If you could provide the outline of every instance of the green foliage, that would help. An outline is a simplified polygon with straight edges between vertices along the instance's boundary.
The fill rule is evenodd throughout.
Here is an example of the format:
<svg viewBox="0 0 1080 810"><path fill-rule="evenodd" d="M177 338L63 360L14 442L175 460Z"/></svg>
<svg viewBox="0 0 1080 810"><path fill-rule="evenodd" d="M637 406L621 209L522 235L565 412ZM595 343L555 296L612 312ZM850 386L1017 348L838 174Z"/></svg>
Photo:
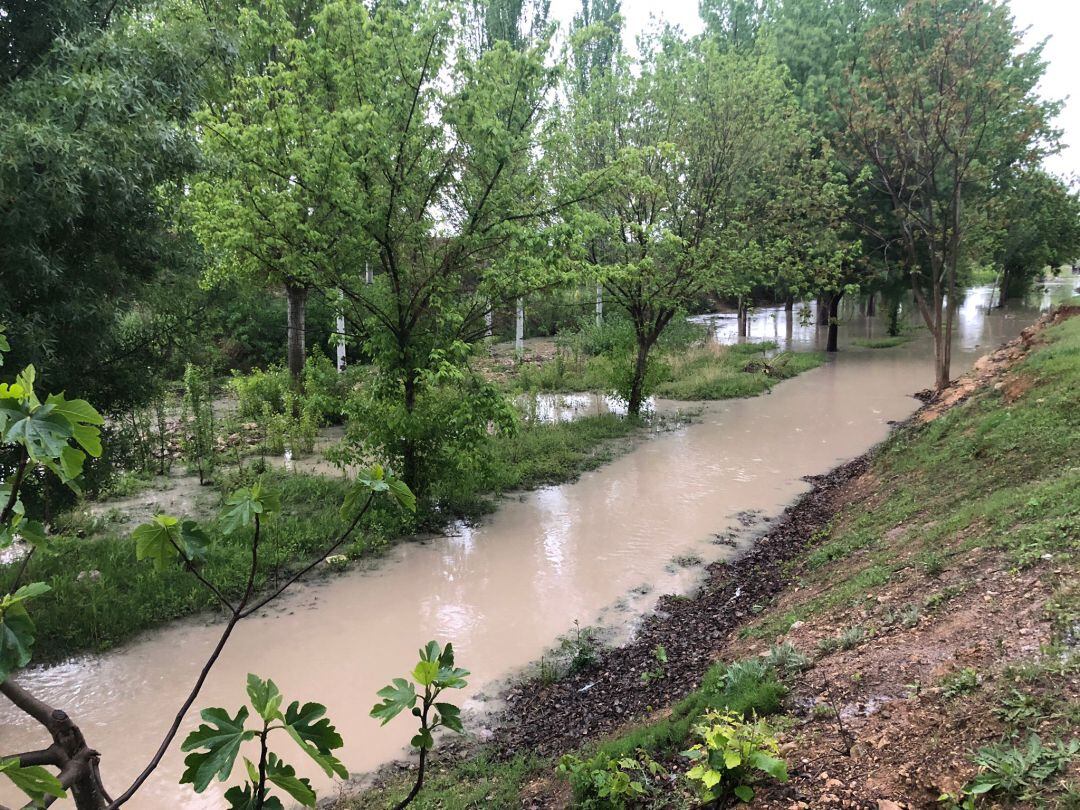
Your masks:
<svg viewBox="0 0 1080 810"><path fill-rule="evenodd" d="M287 369L272 366L266 370L255 369L245 375L235 371L229 381L229 388L237 400L237 416L257 424L266 451L279 455L288 448L295 455L312 451L319 426L338 423L343 420L350 391L360 376L353 368L340 375L324 355L312 355L305 362L301 391L297 392Z"/></svg>
<svg viewBox="0 0 1080 810"><path fill-rule="evenodd" d="M183 381L184 390L181 422L184 426L181 445L190 468L197 471L200 483L204 483L212 474L217 462L217 436L210 379L206 372L189 363L185 369Z"/></svg>
<svg viewBox="0 0 1080 810"><path fill-rule="evenodd" d="M523 791L537 779L550 774L552 763L525 754L508 759L497 756L485 749L480 749L466 758L449 763L444 767L435 766L426 778L426 790L415 798L412 806L421 810L474 810L479 807L512 807L519 803ZM396 805L412 786L412 775L392 775L383 783L346 800L346 806L355 810L383 810Z"/></svg>
<svg viewBox="0 0 1080 810"><path fill-rule="evenodd" d="M571 754L562 757L556 771L569 780L574 796L574 806L588 810L621 810L625 808L638 806L646 799L660 795L661 787L657 778L666 775L667 771L645 751L640 749L631 756L613 758L601 751L587 760Z"/></svg>
<svg viewBox="0 0 1080 810"><path fill-rule="evenodd" d="M640 748L656 755L672 756L682 750L691 735L691 727L704 713L712 709L730 711L744 718L764 716L779 711L787 690L778 680L774 669L760 660L753 659L728 665L717 663L707 671L699 688L673 706L669 715L662 720L635 729L615 739L602 743L599 749L612 758L632 756L635 750Z"/></svg>
<svg viewBox="0 0 1080 810"><path fill-rule="evenodd" d="M655 667L649 670L642 672L641 679L644 684L663 678L666 673L666 666L668 662L668 658L666 650L663 645L657 645L652 652L653 658L656 663Z"/></svg>
<svg viewBox="0 0 1080 810"><path fill-rule="evenodd" d="M146 295L147 283L164 269L193 271L198 254L175 226L174 209L185 175L196 165L197 153L190 118L210 71L206 66L218 44L203 15L185 0L142 0L121 3L23 2L6 5L2 24L5 49L0 61L0 188L0 317L14 343L16 368L33 363L53 391L75 390L110 410L143 396L160 359L145 343L127 341L123 315Z"/></svg>
<svg viewBox="0 0 1080 810"><path fill-rule="evenodd" d="M500 390L462 366L471 349L459 342L435 370L422 374L410 406L401 396L400 382L384 376L377 376L350 396L346 407L348 416L347 441L356 458L382 458L404 478L411 478L410 488L422 496L433 495L442 483L476 475L485 462L484 451L490 446L492 437L512 435L517 425L514 408Z"/></svg>
<svg viewBox="0 0 1080 810"><path fill-rule="evenodd" d="M460 716L460 709L452 704L436 700L445 689L464 688L469 671L454 666L454 655L451 643L442 648L436 641L432 641L419 651L419 661L411 674L413 682L396 677L391 684L379 690L378 695L383 701L372 708L370 714L384 725L406 709L411 710L421 721L420 731L412 738L412 745L420 751L430 750L434 745L432 731L440 726L459 733L463 732ZM416 690L417 685L423 689L423 694L419 696ZM416 707L417 699L421 699L421 707Z"/></svg>
<svg viewBox="0 0 1080 810"><path fill-rule="evenodd" d="M261 807L283 807L279 797L269 795L272 787L276 787L304 807L316 807L316 795L308 779L298 777L293 767L286 764L268 748L271 731L283 731L329 776L347 777L348 772L332 752L343 747L343 740L325 716L325 707L319 704L294 702L282 713L284 698L272 680L263 680L249 673L247 689L250 704L255 712L256 728L248 728L249 709L243 705L233 717L221 707L201 711L203 723L184 740L181 750L189 752L180 784L191 784L196 792L203 793L214 779L228 781L244 744L258 739L260 747L258 764L244 758L248 781L227 791L225 797L233 810Z"/></svg>
<svg viewBox="0 0 1080 810"><path fill-rule="evenodd" d="M992 279L999 287L1002 300L1019 297L1028 290L1033 280L1041 275L1047 266L1056 269L1059 265L1072 262L1080 252L1080 196L1065 183L1038 167L1024 167L1007 172L1007 186L996 202L998 232L994 240L994 258L1001 269L1000 278Z"/></svg>
<svg viewBox="0 0 1080 810"><path fill-rule="evenodd" d="M747 722L739 713L728 711L710 711L705 714L692 730L701 741L683 753L693 764L686 776L691 781L697 784L703 801L714 801L725 795L733 795L745 803L753 799L753 790L748 783L756 771L786 783L788 776L784 761L778 758L779 746L769 726L755 718Z"/></svg>
<svg viewBox="0 0 1080 810"><path fill-rule="evenodd" d="M234 20L241 60L224 104L207 106L199 118L206 134L207 172L194 181L187 207L201 242L221 261L209 272L210 280L244 277L343 291L342 312L374 364L373 381L351 406L350 417L364 419L365 432L352 434L362 453L388 462L421 496L447 469L470 464L473 445L490 420L500 421L502 405L467 368L468 346L483 334L483 317L490 307L549 283L563 262L559 252L566 233L553 232L552 215L562 204L549 198L550 184L534 164L555 72L544 65L548 43L540 36L515 49L503 40L478 53L456 48L450 7L423 0L369 7L357 0L336 0L306 14L291 16L282 2L265 3ZM374 273L367 284L365 265Z"/></svg>
<svg viewBox="0 0 1080 810"><path fill-rule="evenodd" d="M973 758L981 771L962 791L959 796L943 795L939 800L954 807L974 807L976 797L984 795L1028 802L1038 800L1047 788L1047 781L1054 775L1065 771L1080 751L1080 740L1074 739L1067 743L1059 741L1050 745L1044 745L1038 735L1032 734L1021 745L1005 742L980 748Z"/></svg>
<svg viewBox="0 0 1080 810"><path fill-rule="evenodd" d="M664 397L682 400L707 400L755 396L770 390L775 383L816 367L825 361L821 353L787 352L767 358L766 352L776 347L766 343L723 347L708 347L684 352L667 360L667 377L656 386L656 393ZM751 359L753 354L760 354L759 358Z"/></svg>
<svg viewBox="0 0 1080 810"><path fill-rule="evenodd" d="M904 344L908 342L912 339L910 335L897 335L880 338L858 338L852 341L854 345L872 349L880 349L893 348Z"/></svg>
<svg viewBox="0 0 1080 810"><path fill-rule="evenodd" d="M53 592L36 606L34 618L38 628L38 656L53 660L84 650L105 650L147 629L196 612L219 609L216 601L181 565L171 564L160 570L152 566L132 567L132 544L114 533L124 528L114 524L105 534L83 539L72 533L50 538L51 555L36 555L27 563L27 577L51 584ZM261 477L261 491L280 491L281 511L265 526L255 587L262 590L272 578L308 559L347 527L339 511L352 485L341 480L273 472ZM202 526L211 541L199 570L231 599L242 595L251 554L245 543L230 540L220 519ZM377 499L360 523L358 537L342 551L351 559L379 554L392 539L413 531L414 518L387 499ZM80 571L97 571L101 576L94 581L77 578ZM231 537L237 538L250 529L238 529Z"/></svg>
<svg viewBox="0 0 1080 810"><path fill-rule="evenodd" d="M39 581L21 587L13 593L4 594L0 602L0 682L4 681L14 671L25 666L29 663L35 639L35 626L26 609L26 602L32 599L43 595L50 590L49 586Z"/></svg>
<svg viewBox="0 0 1080 810"><path fill-rule="evenodd" d="M642 56L635 65L617 51L603 74L584 84L571 72L564 92L570 98L565 171L573 177L602 166L610 177L609 185L574 212L582 246L578 257L587 276L603 285L605 297L633 322L633 349L627 366L616 366L616 383L635 415L659 370L648 356L680 310L706 294L718 292L741 300L758 284L790 288L829 283L844 252L832 226L843 196L842 186L829 176L827 161L815 158L813 141L786 86L783 69L767 49L735 52L704 36L686 43L669 30L641 41ZM583 59L579 49L592 36L584 31L570 55Z"/></svg>
<svg viewBox="0 0 1080 810"><path fill-rule="evenodd" d="M951 699L975 691L981 684L981 677L976 669L970 667L966 667L942 679L942 696L946 699Z"/></svg>
<svg viewBox="0 0 1080 810"><path fill-rule="evenodd" d="M411 744L419 753L419 768L415 785L405 803L414 798L423 786L428 752L435 746L433 731L441 727L460 734L464 732L458 705L437 700L445 689L461 689L467 685L468 671L455 666L454 653L450 642L443 648L434 640L419 650L419 661L411 673L412 681L396 677L391 684L379 690L377 694L382 700L371 709L370 716L380 720L383 726L407 708L420 723L418 731L411 739ZM417 687L422 687L422 694L418 694Z"/></svg>
<svg viewBox="0 0 1080 810"><path fill-rule="evenodd" d="M769 651L766 661L771 668L785 676L790 676L798 673L810 667L811 663L809 657L802 653L790 642L785 642L781 644L772 646Z"/></svg>
<svg viewBox="0 0 1080 810"><path fill-rule="evenodd" d="M242 419L258 420L267 409L274 414L286 412L286 398L293 385L286 368L272 367L264 371L257 368L245 374L234 372L228 383L231 391L237 400L237 413Z"/></svg>
<svg viewBox="0 0 1080 810"><path fill-rule="evenodd" d="M167 515L156 515L150 523L141 525L133 531L132 537L136 545L136 556L139 561L150 559L157 571L162 571L178 557L191 562L205 562L210 539L203 529L193 521L187 520L183 521Z"/></svg>
<svg viewBox="0 0 1080 810"><path fill-rule="evenodd" d="M588 626L582 627L576 619L573 633L563 638L560 647L561 654L566 663L568 674L576 674L585 670L594 665L599 657L600 645L596 629Z"/></svg>
<svg viewBox="0 0 1080 810"><path fill-rule="evenodd" d="M49 395L43 404L35 391L36 371L29 365L9 383L0 383L0 447L14 450L14 468L4 469L5 477L0 482L0 549L7 548L18 538L28 546L23 553L32 556L37 549L47 545L45 529L39 521L28 518L20 490L27 479L37 475L39 470L51 472L70 489L78 491L86 456L101 456L100 426L104 422L99 413L83 399L68 400L62 395ZM49 592L51 587L42 580L19 586L23 572L20 561L17 575L7 584L7 591L0 595L0 683L15 670L30 662L38 631L26 608L26 603ZM36 771L22 772L17 765L9 765L9 772L29 785L34 784ZM0 348L0 358L8 347L6 338Z"/></svg>
<svg viewBox="0 0 1080 810"><path fill-rule="evenodd" d="M44 768L39 766L30 766L22 767L18 758L0 760L0 773L9 779L30 798L34 807L46 797L65 798L66 792L58 779ZM5 678L0 675L0 682Z"/></svg>

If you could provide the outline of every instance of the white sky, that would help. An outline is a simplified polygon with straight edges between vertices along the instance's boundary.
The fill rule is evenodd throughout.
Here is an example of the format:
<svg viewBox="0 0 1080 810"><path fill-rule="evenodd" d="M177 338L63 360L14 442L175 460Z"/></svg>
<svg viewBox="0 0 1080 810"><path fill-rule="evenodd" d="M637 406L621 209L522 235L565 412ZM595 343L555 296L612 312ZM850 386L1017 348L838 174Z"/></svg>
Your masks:
<svg viewBox="0 0 1080 810"><path fill-rule="evenodd" d="M1072 94L1056 124L1064 131L1062 153L1048 159L1046 165L1052 171L1065 176L1080 175L1080 97L1074 85L1080 80L1080 0L1009 0L1019 28L1028 30L1028 43L1033 44L1050 36L1044 55L1049 64L1042 86L1042 94L1048 98L1065 99ZM631 44L654 16L680 26L688 33L697 33L702 29L697 0L622 0L622 12L627 22L626 41ZM580 8L580 0L551 0L552 15L565 25Z"/></svg>

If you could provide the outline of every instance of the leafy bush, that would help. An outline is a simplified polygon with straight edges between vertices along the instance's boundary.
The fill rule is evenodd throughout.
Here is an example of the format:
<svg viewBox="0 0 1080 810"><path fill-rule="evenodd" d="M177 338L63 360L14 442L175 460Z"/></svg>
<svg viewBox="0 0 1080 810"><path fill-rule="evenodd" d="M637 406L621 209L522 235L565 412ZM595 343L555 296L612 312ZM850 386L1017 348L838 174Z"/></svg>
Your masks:
<svg viewBox="0 0 1080 810"><path fill-rule="evenodd" d="M748 802L753 798L754 790L748 783L757 771L785 783L788 777L785 763L779 757L779 744L767 724L755 718L747 722L739 713L728 711L710 711L705 714L693 728L694 733L701 741L682 754L694 763L686 777L696 785L703 802L715 801L725 796L733 795L742 801Z"/></svg>
<svg viewBox="0 0 1080 810"><path fill-rule="evenodd" d="M510 435L517 429L518 421L514 407L504 393L472 371L465 362L472 348L459 342L433 370L423 372L415 388L413 402L406 404L401 380L390 374L376 374L364 385L350 391L346 405L348 448L356 459L380 458L407 479L413 490L431 502L438 502L444 488L455 489L459 480L476 475L487 461L485 452L491 435Z"/></svg>
<svg viewBox="0 0 1080 810"><path fill-rule="evenodd" d="M942 682L942 696L948 700L976 690L980 686L981 680L978 671L970 667L966 667L944 678Z"/></svg>
<svg viewBox="0 0 1080 810"><path fill-rule="evenodd" d="M635 805L647 797L658 794L659 778L666 775L666 770L643 750L639 748L633 756L611 757L602 751L585 761L574 755L565 755L561 759L556 772L568 778L572 789L576 807L592 810L618 810Z"/></svg>
<svg viewBox="0 0 1080 810"><path fill-rule="evenodd" d="M292 387L288 370L278 366L272 366L264 370L257 368L246 374L242 374L235 371L229 381L229 387L237 400L237 413L241 418L257 421L267 408L272 413L283 413L285 409L285 397Z"/></svg>
<svg viewBox="0 0 1080 810"><path fill-rule="evenodd" d="M333 363L324 355L315 354L306 359L303 377L303 392L298 399L289 399L296 396L289 372L282 366L271 366L264 370L256 368L245 375L234 371L229 381L229 387L237 400L237 414L244 419L259 421L267 412L276 415L301 411L320 425L341 422L348 393L356 383L361 370L352 366L343 373L339 373Z"/></svg>
<svg viewBox="0 0 1080 810"><path fill-rule="evenodd" d="M986 794L1022 801L1036 801L1047 788L1046 782L1052 776L1065 770L1080 750L1080 740L1074 739L1067 744L1060 741L1048 746L1043 744L1038 735L1032 734L1023 745L1014 745L1010 741L980 748L973 759L980 769L979 775L956 796L947 793L941 797L941 801L951 806L964 808L973 807L975 797Z"/></svg>
<svg viewBox="0 0 1080 810"><path fill-rule="evenodd" d="M772 646L766 659L769 666L777 672L786 675L792 675L811 667L811 662L808 656L799 651L791 642L785 642L779 645Z"/></svg>

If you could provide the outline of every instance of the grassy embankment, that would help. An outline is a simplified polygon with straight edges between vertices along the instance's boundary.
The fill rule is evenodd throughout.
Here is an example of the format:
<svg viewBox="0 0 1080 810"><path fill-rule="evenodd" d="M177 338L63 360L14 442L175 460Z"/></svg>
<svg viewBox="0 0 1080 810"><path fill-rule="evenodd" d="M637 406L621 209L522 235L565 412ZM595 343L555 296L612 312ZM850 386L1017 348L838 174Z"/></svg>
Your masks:
<svg viewBox="0 0 1080 810"><path fill-rule="evenodd" d="M670 775L651 778L629 769L645 788L641 807L697 807L683 775L689 765L677 755L694 741L689 727L707 706L767 715L792 777L786 785L760 778L754 807L886 806L934 806L961 807L1079 807L1080 763L1075 740L1080 724L1080 592L1076 564L1080 535L1080 421L1080 316L1045 331L1043 345L932 421L900 430L878 451L869 471L840 495L838 511L809 549L787 565L791 584L773 604L757 606L738 634L709 644L720 661L702 678L702 687L654 721L629 726L619 736L586 744L580 756L655 758ZM482 752L465 763L437 765L428 787L416 807L447 809L519 805L522 797L539 798L539 806L614 806L595 801L595 790L579 779L572 790L555 773L555 761L522 755L498 762ZM350 808L379 808L404 792L407 775L350 801Z"/></svg>

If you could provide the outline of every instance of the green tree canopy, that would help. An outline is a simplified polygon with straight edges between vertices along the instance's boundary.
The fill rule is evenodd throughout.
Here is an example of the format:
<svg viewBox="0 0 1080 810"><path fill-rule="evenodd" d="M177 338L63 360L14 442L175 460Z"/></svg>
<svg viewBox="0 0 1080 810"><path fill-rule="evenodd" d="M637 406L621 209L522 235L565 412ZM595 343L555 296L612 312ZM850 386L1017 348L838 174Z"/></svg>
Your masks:
<svg viewBox="0 0 1080 810"><path fill-rule="evenodd" d="M181 0L153 2L5 2L0 27L4 50L0 63L0 319L9 328L17 366L33 362L51 389L80 388L106 407L124 398L107 374L96 373L122 360L125 350L117 329L117 317L160 267L185 262L170 216L184 174L195 165L196 153L186 120L196 107L200 68L212 51L212 41L201 16Z"/></svg>

